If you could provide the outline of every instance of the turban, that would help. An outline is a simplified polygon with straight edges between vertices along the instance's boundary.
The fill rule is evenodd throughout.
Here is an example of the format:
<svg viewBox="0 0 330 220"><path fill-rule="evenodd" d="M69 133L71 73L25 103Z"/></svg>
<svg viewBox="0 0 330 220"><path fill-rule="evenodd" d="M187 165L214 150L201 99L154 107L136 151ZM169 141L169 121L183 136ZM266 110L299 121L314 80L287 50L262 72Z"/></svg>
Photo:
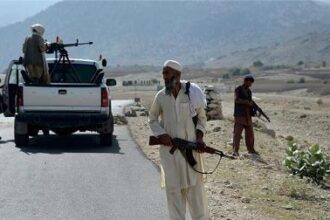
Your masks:
<svg viewBox="0 0 330 220"><path fill-rule="evenodd" d="M254 82L254 77L252 75L248 75L244 77L245 82L246 81L249 81Z"/></svg>
<svg viewBox="0 0 330 220"><path fill-rule="evenodd" d="M182 71L182 65L178 62L174 60L168 60L164 63L163 67L169 67L180 72Z"/></svg>
<svg viewBox="0 0 330 220"><path fill-rule="evenodd" d="M31 27L32 33L35 33L41 36L44 34L45 30L46 29L42 26L44 25L38 24L33 24Z"/></svg>

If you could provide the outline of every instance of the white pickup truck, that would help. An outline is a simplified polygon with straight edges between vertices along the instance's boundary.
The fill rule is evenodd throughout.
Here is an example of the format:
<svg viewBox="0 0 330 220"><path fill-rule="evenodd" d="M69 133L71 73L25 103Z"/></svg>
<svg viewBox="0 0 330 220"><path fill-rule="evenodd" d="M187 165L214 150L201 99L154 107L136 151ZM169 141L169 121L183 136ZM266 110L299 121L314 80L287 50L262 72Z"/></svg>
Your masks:
<svg viewBox="0 0 330 220"><path fill-rule="evenodd" d="M71 63L57 64L56 59L47 59L47 61L51 75L51 83L42 85L31 82L26 72L21 60L13 60L10 64L7 70L2 92L3 99L1 104L3 113L7 117L15 117L15 123L14 130L16 146L21 147L29 144L29 136L37 136L40 130L47 131L51 130L58 135L69 135L77 131L94 131L100 133L100 144L103 145L111 146L113 129L113 118L111 110L111 99L109 87L116 85L115 79L104 79L104 74L102 70L102 65L97 61L81 59L70 59Z"/></svg>

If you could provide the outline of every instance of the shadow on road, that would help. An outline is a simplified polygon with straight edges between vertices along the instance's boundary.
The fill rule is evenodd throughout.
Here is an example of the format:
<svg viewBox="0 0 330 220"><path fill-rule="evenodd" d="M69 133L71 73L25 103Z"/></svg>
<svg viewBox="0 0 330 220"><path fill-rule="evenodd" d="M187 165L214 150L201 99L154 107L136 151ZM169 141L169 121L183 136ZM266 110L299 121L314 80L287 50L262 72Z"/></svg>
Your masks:
<svg viewBox="0 0 330 220"><path fill-rule="evenodd" d="M120 154L124 154L120 151L120 147L118 141L114 135L112 141L112 146L101 146L99 143L99 135L92 135L74 134L76 135L62 137L64 136L51 135L49 136L39 136L34 138L30 138L30 144L25 147L21 147L21 151L28 154L33 153L31 154L42 153L52 154L71 153L103 153Z"/></svg>
<svg viewBox="0 0 330 220"><path fill-rule="evenodd" d="M1 139L0 142L0 144L5 144L11 142L15 143L14 142L14 140L5 140Z"/></svg>

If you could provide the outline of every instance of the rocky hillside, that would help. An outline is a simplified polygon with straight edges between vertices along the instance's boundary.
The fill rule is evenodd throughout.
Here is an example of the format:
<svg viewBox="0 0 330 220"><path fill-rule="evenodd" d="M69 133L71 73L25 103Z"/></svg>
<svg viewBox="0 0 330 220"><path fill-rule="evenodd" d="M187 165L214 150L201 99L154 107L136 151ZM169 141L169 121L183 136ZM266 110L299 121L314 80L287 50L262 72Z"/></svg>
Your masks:
<svg viewBox="0 0 330 220"><path fill-rule="evenodd" d="M283 43L277 43L272 46L268 47L261 47L240 51L236 51L229 54L208 62L208 66L212 68L226 67L241 66L251 66L253 62L259 60L265 65L295 65L302 61L304 63L320 63L323 61L330 61L330 32L313 32L290 40Z"/></svg>

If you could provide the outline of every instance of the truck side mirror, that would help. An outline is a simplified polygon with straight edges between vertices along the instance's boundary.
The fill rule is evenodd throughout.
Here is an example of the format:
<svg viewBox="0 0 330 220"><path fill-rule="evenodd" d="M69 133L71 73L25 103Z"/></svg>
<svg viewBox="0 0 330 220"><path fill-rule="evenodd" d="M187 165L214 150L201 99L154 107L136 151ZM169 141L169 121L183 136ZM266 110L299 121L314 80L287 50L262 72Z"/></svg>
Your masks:
<svg viewBox="0 0 330 220"><path fill-rule="evenodd" d="M106 67L107 65L107 60L106 59L102 59L102 62L101 63L103 67Z"/></svg>
<svg viewBox="0 0 330 220"><path fill-rule="evenodd" d="M18 64L23 64L24 63L24 59L21 55L18 60Z"/></svg>
<svg viewBox="0 0 330 220"><path fill-rule="evenodd" d="M116 80L114 79L106 79L106 85L109 86L115 86L116 84Z"/></svg>

